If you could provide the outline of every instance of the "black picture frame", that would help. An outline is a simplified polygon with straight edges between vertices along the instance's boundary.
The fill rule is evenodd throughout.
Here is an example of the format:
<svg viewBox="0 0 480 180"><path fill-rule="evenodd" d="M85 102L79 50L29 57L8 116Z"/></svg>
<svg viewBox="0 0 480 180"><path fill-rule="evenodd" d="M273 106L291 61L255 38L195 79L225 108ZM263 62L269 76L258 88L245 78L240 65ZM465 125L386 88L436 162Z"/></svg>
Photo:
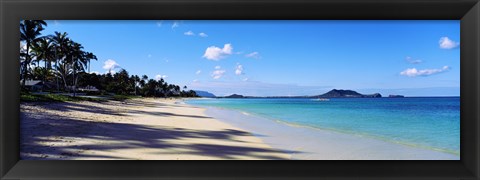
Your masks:
<svg viewBox="0 0 480 180"><path fill-rule="evenodd" d="M480 85L479 81L480 61L480 5L479 0L302 0L128 0L0 0L0 56L0 175L0 179L177 179L473 179L479 179L480 175L479 157L480 147L479 139L480 125L479 121ZM305 20L312 19L341 20L461 20L461 160L457 161L33 161L19 160L19 77L18 73L19 41L19 23L21 19L70 19L105 19L140 20L167 19L178 20L211 19L220 20L254 19L269 20L292 19Z"/></svg>

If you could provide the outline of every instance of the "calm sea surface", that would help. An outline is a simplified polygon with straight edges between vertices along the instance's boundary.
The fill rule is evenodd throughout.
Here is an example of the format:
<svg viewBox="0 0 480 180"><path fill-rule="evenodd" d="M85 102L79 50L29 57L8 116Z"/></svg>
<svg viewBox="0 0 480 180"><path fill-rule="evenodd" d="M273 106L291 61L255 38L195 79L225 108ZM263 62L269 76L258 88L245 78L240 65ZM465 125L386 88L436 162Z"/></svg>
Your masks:
<svg viewBox="0 0 480 180"><path fill-rule="evenodd" d="M189 104L203 106L211 106L241 111L250 114L290 124L314 128L331 130L346 133L358 135L411 146L446 152L459 155L460 149L460 97L430 97L428 98L333 98L328 101L319 101L315 99L285 98L274 99L270 98L246 99L193 99L185 102Z"/></svg>

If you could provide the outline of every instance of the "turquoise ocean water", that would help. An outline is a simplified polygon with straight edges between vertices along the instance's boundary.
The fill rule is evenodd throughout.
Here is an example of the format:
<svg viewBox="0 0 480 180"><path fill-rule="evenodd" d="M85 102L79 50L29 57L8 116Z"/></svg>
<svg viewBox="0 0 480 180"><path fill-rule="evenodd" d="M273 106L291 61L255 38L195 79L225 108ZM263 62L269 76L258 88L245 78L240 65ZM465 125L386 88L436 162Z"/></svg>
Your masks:
<svg viewBox="0 0 480 180"><path fill-rule="evenodd" d="M253 115L290 124L320 129L330 130L384 140L390 142L450 153L459 155L460 151L460 97L455 97L414 97L410 98L333 98L328 101L319 101L315 99L291 98L219 99L191 99L186 101L187 104L202 106L210 106L241 111Z"/></svg>

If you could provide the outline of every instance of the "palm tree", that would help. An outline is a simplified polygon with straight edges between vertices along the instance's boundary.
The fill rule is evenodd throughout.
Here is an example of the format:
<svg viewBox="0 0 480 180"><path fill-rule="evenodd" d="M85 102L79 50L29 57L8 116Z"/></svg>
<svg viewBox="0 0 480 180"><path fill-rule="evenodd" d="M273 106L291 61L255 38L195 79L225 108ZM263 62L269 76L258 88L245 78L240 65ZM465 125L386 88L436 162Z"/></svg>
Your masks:
<svg viewBox="0 0 480 180"><path fill-rule="evenodd" d="M74 92L73 96L77 95L76 94L76 81L77 77L76 76L77 70L84 71L84 67L86 62L83 57L84 57L84 53L82 50L83 46L81 46L81 44L75 42L69 39L66 39L66 42L62 42L65 43L59 48L63 59L63 61L59 62L60 63L58 64L63 66L60 68L58 67L55 69L63 71L61 72L60 73L62 78L64 82L64 86L66 89L67 85L67 79L68 75L72 74L72 83Z"/></svg>
<svg viewBox="0 0 480 180"><path fill-rule="evenodd" d="M148 80L148 76L147 75L143 75L141 78L140 83L141 86L143 87L146 83Z"/></svg>
<svg viewBox="0 0 480 180"><path fill-rule="evenodd" d="M33 78L32 73L33 75L32 71L35 69L30 67L32 63L30 62L27 63L26 59L30 59L31 62L35 57L33 53L26 53L26 45L24 44L22 45L21 43L20 54L20 71L21 79L31 79ZM28 72L25 74L23 74L24 71Z"/></svg>
<svg viewBox="0 0 480 180"><path fill-rule="evenodd" d="M134 80L134 84L135 96L137 95L137 88L138 84L140 81L140 77L138 75L134 75L132 79Z"/></svg>
<svg viewBox="0 0 480 180"><path fill-rule="evenodd" d="M73 92L74 90L73 95L75 98L76 94L77 76L76 77L77 69L81 68L80 72L81 71L83 71L83 67L84 67L82 60L85 60L81 57L83 56L83 52L81 49L84 47L80 44L72 41L71 57L72 62L71 60L73 71Z"/></svg>
<svg viewBox="0 0 480 180"><path fill-rule="evenodd" d="M69 39L67 36L68 34L65 32L61 33L59 32L55 32L55 34L50 37L54 44L55 48L54 47L55 57L55 61L56 59L55 66L56 66L55 69L66 69L65 64L66 66L66 63L62 63L63 67L61 68L58 67L60 58L61 59L64 59L65 57L66 50L68 45ZM57 84L57 90L59 90L59 87L58 78L56 78ZM64 86L66 86L66 82L64 78Z"/></svg>
<svg viewBox="0 0 480 180"><path fill-rule="evenodd" d="M88 73L90 73L90 64L91 60L97 60L96 54L95 56L94 54L90 52L86 52L82 51L81 54L81 58L80 62L85 65L85 66L86 67L81 69L86 69L88 65ZM76 81L77 83L78 79L78 77ZM86 70L82 71L85 72L85 71Z"/></svg>
<svg viewBox="0 0 480 180"><path fill-rule="evenodd" d="M156 80L150 79L147 83L145 89L146 91L146 95L149 96L154 96L155 98L157 89L158 84Z"/></svg>
<svg viewBox="0 0 480 180"><path fill-rule="evenodd" d="M85 69L91 59L96 59L96 56L92 53L83 51L83 46L79 43L70 40L69 45L70 46L67 46L68 51L67 60L71 60L68 62L70 63L73 70L73 91L73 95L75 98L76 94L76 88L78 80L77 72L85 72Z"/></svg>
<svg viewBox="0 0 480 180"><path fill-rule="evenodd" d="M59 62L58 66L55 67L55 71L56 77L60 77L63 81L64 87L67 87L67 82L66 80L68 76L72 74L72 69L70 69L68 64L65 62Z"/></svg>
<svg viewBox="0 0 480 180"><path fill-rule="evenodd" d="M96 56L92 53L90 52L86 52L85 55L85 57L88 62L88 73L90 73L90 68L91 60L98 60Z"/></svg>
<svg viewBox="0 0 480 180"><path fill-rule="evenodd" d="M146 84L148 80L148 76L147 75L143 75L139 83L141 87L140 91L141 91L142 96L146 96Z"/></svg>
<svg viewBox="0 0 480 180"><path fill-rule="evenodd" d="M34 67L29 71L28 71L27 75L33 79L40 79L44 76L45 70L43 67Z"/></svg>
<svg viewBox="0 0 480 180"><path fill-rule="evenodd" d="M167 87L168 96L171 96L173 93L173 89L174 91L175 85L173 84L168 84Z"/></svg>
<svg viewBox="0 0 480 180"><path fill-rule="evenodd" d="M66 41L66 45L62 51L62 55L64 56L63 65L64 70L70 71L71 70L72 75L73 73L72 85L75 77L74 73L74 59L76 54L75 50L74 43L72 40L68 39L67 43ZM67 82L66 78L68 77L66 75L64 81L64 82ZM65 88L67 88L67 84L65 83ZM67 89L71 90L70 88Z"/></svg>
<svg viewBox="0 0 480 180"><path fill-rule="evenodd" d="M42 60L45 62L44 71L42 79L44 83L45 82L47 78L47 74L49 73L51 66L51 62L54 58L54 46L52 42L49 38L45 37L39 39L39 41L33 45L32 49L36 56L37 61L39 62Z"/></svg>
<svg viewBox="0 0 480 180"><path fill-rule="evenodd" d="M174 91L175 89L175 93L177 96L180 92L180 86L176 85L175 84Z"/></svg>
<svg viewBox="0 0 480 180"><path fill-rule="evenodd" d="M140 86L142 86L142 88L143 88L148 80L148 76L147 75L143 75L140 81Z"/></svg>
<svg viewBox="0 0 480 180"><path fill-rule="evenodd" d="M26 45L26 54L24 62L21 64L24 66L23 71L23 77L22 88L24 88L27 74L27 67L31 62L31 58L29 55L30 51L30 47L36 42L44 29L43 25L44 26L47 26L46 22L42 20L23 20L20 24L20 31L21 35L20 39L21 41L25 41Z"/></svg>

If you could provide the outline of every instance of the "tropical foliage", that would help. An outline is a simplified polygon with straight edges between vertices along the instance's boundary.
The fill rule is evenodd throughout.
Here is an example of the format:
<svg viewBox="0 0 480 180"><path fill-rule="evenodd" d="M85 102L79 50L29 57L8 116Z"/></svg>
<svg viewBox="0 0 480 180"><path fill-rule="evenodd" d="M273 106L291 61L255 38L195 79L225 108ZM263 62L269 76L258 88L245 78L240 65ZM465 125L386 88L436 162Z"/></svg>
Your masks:
<svg viewBox="0 0 480 180"><path fill-rule="evenodd" d="M162 79L158 80L150 79L146 76L131 75L124 69L114 74L109 73L103 74L90 73L90 61L98 58L91 52L84 51L84 46L68 37L68 33L64 32L56 32L52 35L42 36L41 32L47 24L44 20L23 20L20 24L20 31L21 35L20 42L20 62L21 66L20 73L22 90L29 91L26 87L25 82L29 80L39 80L43 82L44 90L55 92L70 92L75 96L80 87L98 90L90 93L96 94L136 95L160 97L197 97L195 91L191 90L187 91L187 86L184 86L182 91L179 85L169 84Z"/></svg>

